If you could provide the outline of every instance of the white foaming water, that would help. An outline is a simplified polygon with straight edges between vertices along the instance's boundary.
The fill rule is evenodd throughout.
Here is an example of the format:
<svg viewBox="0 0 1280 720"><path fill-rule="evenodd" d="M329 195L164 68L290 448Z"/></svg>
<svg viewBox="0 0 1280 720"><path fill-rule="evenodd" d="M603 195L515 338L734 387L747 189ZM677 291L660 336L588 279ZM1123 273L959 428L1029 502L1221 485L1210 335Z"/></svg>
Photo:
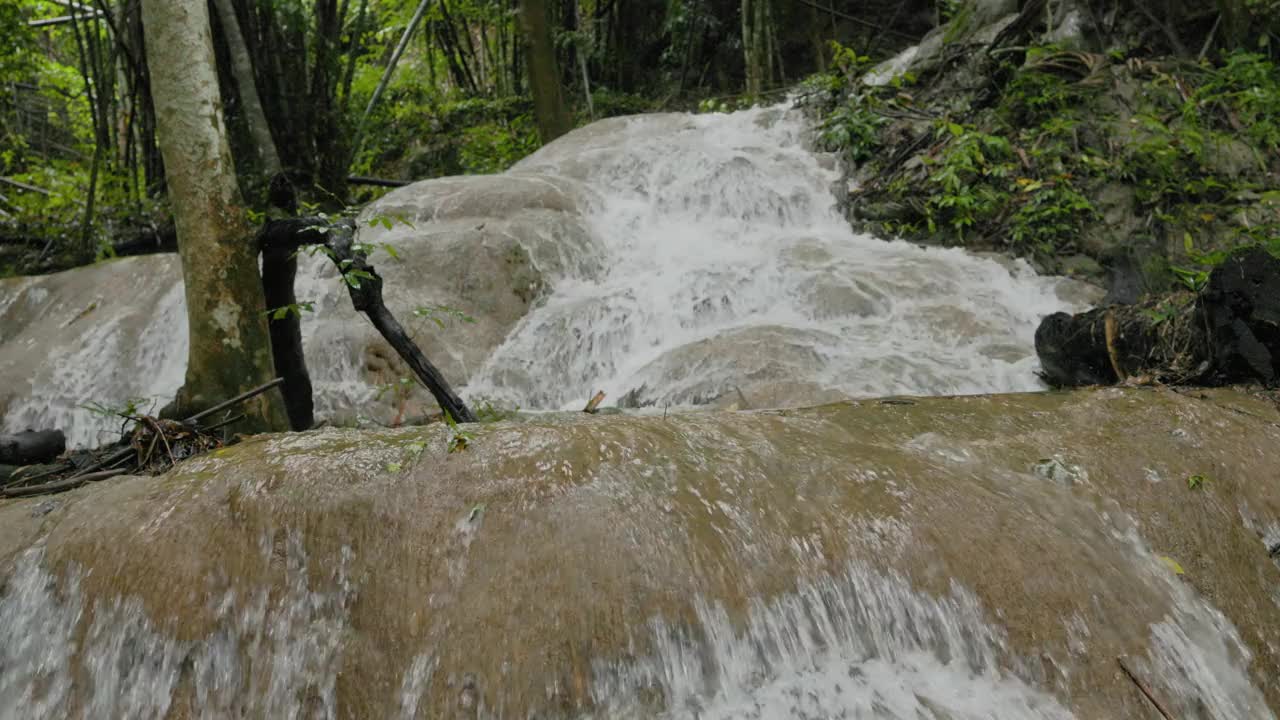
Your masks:
<svg viewBox="0 0 1280 720"><path fill-rule="evenodd" d="M553 287L462 388L464 396L532 409L578 408L596 389L631 405L694 405L726 398L752 408L891 394L956 394L1037 390L1034 330L1044 314L1084 308L1062 298L1068 281L1038 277L1023 263L1004 264L957 249L924 248L853 233L838 211L832 189L840 178L833 162L804 148L809 124L800 111L774 107L717 115L666 114L602 121L551 144L509 171L510 182L537 185L559 178L592 238L590 243L546 238L548 245L573 256L539 269ZM149 298L138 303L96 306L64 284L68 298L49 310L43 287L17 288L0 302L23 302L22 313L46 312L74 325L31 376L32 389L8 402L3 429L62 427L72 448L115 441L121 421L89 411L91 402L116 407L136 397L153 413L172 398L185 373L187 337L182 289L174 261ZM299 263L298 296L317 303L302 325L319 419L360 413L376 394L363 352L337 323L365 321L335 318L350 300L326 259L314 256ZM42 325L33 321L8 343L34 343Z"/></svg>
<svg viewBox="0 0 1280 720"><path fill-rule="evenodd" d="M803 146L809 125L798 110L762 108L725 115L635 117L610 135L550 146L519 164L512 172L572 173L598 194L586 216L606 255L602 279L556 278L554 292L525 318L468 386L467 392L530 408L572 407L599 388L615 400L634 390L633 401L675 405L705 402L725 394L784 381L805 382L825 393L865 396L888 394L954 394L1038 390L1033 332L1044 314L1075 308L1058 296L1062 280L1038 277L1026 264L1006 265L956 249L928 249L853 233L838 211L832 189L840 173Z"/></svg>
<svg viewBox="0 0 1280 720"><path fill-rule="evenodd" d="M1068 720L1076 716L1008 646L1007 638L973 593L955 581L945 596L917 592L905 577L854 562L838 575L819 575L774 598L751 600L743 617L734 618L722 604L695 597L692 620L678 623L661 616L637 621L628 647L607 650L593 660L588 689L592 709L565 714L556 710L559 680L549 680L545 713L527 707L530 717L693 720L807 720L817 718L884 720ZM109 717L162 718L185 696L200 717L338 717L338 677L352 668L344 650L363 630L352 622L352 608L361 591L344 570L354 552L347 548L338 567L323 573L310 566L299 533L290 533L281 549L263 537L263 556L278 551L285 559L289 581L282 593L212 593L209 603L217 622L209 635L179 641L182 629L151 618L137 597L85 599L82 571L73 565L60 583L48 570L39 547L18 558L0 597L0 720ZM1173 613L1152 627L1150 660L1136 662L1180 711L1197 706L1208 717L1236 720L1274 718L1248 675L1249 657L1231 623L1192 591L1177 587L1170 595ZM355 668L382 691L383 716L410 719L448 716L457 705L477 718L525 717L506 710L505 683L494 678L451 677L447 694L432 693L443 645L422 651L404 667ZM564 668L548 667L547 678L561 678ZM1160 567L1154 557L1143 555L1146 566Z"/></svg>
<svg viewBox="0 0 1280 720"><path fill-rule="evenodd" d="M135 401L140 412L155 414L174 396L183 382L188 354L188 336L183 288L179 281L153 298L155 305L111 306L120 315L106 315L102 309L83 320L79 313L91 314L101 298L88 308L71 308L67 325L78 322L88 329L80 335L68 337L69 344L51 355L35 378L31 394L10 404L1 424L6 431L55 428L63 430L69 448L95 447L118 440L125 420L103 410L118 410ZM40 306L48 292L36 287L27 293L14 294L24 302ZM116 292L115 288L103 288L103 293Z"/></svg>
<svg viewBox="0 0 1280 720"><path fill-rule="evenodd" d="M81 587L85 571L72 565L61 584L44 566L42 549L34 547L18 558L0 597L0 720L56 720L66 718L165 718L181 683L189 683L201 718L259 717L264 718L336 717L336 684L341 666L341 641L350 628L348 614L354 592L341 564L322 574L330 589L315 591L299 533L290 533L280 549L268 537L262 540L264 556L276 551L287 560L288 584L281 596L272 596L265 590L242 597L229 590L209 599L218 625L213 633L193 641L178 640L181 629L153 621L137 597L87 602Z"/></svg>
<svg viewBox="0 0 1280 720"><path fill-rule="evenodd" d="M1055 699L1001 666L1006 657L1004 635L986 621L976 596L954 583L949 597L934 598L915 592L905 578L851 564L843 576L822 578L769 602L753 601L745 627L737 628L722 606L698 602L696 634L657 618L650 623L649 634L656 651L640 660L597 664L593 694L608 718L653 717L655 712L636 697L646 690L659 690L666 708L660 716L673 720L753 720L821 718L872 718L891 720L942 717L958 720L1063 720L1074 716Z"/></svg>

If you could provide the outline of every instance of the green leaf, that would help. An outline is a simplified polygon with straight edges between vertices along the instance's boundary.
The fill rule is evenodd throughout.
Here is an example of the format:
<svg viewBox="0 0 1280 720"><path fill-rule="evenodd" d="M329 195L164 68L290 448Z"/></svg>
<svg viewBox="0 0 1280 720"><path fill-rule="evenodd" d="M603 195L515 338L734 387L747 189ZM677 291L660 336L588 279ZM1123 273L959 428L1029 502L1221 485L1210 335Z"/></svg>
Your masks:
<svg viewBox="0 0 1280 720"><path fill-rule="evenodd" d="M397 462L391 462L386 465L387 472L396 473L401 470L401 464Z"/></svg>
<svg viewBox="0 0 1280 720"><path fill-rule="evenodd" d="M1185 574L1183 567L1175 560L1167 556L1158 556L1158 559L1177 575L1181 576Z"/></svg>

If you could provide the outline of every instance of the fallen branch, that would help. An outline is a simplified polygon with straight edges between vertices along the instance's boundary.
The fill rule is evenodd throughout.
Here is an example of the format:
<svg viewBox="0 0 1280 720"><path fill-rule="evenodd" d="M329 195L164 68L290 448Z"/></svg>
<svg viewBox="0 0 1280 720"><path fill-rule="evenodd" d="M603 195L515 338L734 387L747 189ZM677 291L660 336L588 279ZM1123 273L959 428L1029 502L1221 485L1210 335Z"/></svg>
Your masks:
<svg viewBox="0 0 1280 720"><path fill-rule="evenodd" d="M8 487L3 490L4 497L20 497L54 493L73 489L89 482L96 482L124 474L128 471L124 469L114 469L79 475L73 477L38 485L30 485L19 487Z"/></svg>
<svg viewBox="0 0 1280 720"><path fill-rule="evenodd" d="M1166 720L1173 720L1173 716L1155 696L1149 688L1126 664L1123 657L1117 657L1117 662L1127 677L1132 681L1151 704L1160 714Z"/></svg>
<svg viewBox="0 0 1280 720"><path fill-rule="evenodd" d="M590 414L594 414L598 412L599 406L603 401L607 395L602 391L598 391L589 401L582 412Z"/></svg>
<svg viewBox="0 0 1280 720"><path fill-rule="evenodd" d="M22 189L38 193L46 196L50 196L53 194L49 190L32 185L6 177L0 177L0 182Z"/></svg>
<svg viewBox="0 0 1280 720"><path fill-rule="evenodd" d="M459 423L477 422L474 414L454 391L440 372L424 355L386 306L382 296L383 279L367 260L367 255L354 247L355 223L348 218L332 224L321 218L292 218L268 221L258 235L259 248L265 252L292 251L308 245L322 245L339 271L347 281L349 295L356 310L363 313L433 395L440 408Z"/></svg>
<svg viewBox="0 0 1280 720"><path fill-rule="evenodd" d="M223 441L212 435L212 431L242 419L244 414L236 414L205 426L200 425L201 420L233 407L280 385L284 378L276 378L179 422L145 416L128 418L135 423L129 444L105 455L76 471L76 462L66 461L24 476L21 468L8 478L9 482L0 488L0 497L27 497L71 490L85 484L132 472L158 472L172 467L182 460L221 446ZM69 476L39 484L31 484L37 480L58 475L71 472ZM167 458L153 463L157 448L162 445ZM118 468L131 458L133 462Z"/></svg>
<svg viewBox="0 0 1280 720"><path fill-rule="evenodd" d="M241 394L194 415L182 421L184 425L193 426L197 424L204 418L243 402L278 386L284 382L284 378L277 378L251 389Z"/></svg>
<svg viewBox="0 0 1280 720"><path fill-rule="evenodd" d="M409 185L410 181L388 179L372 177L351 175L347 177L347 183L354 185L361 185L397 188Z"/></svg>

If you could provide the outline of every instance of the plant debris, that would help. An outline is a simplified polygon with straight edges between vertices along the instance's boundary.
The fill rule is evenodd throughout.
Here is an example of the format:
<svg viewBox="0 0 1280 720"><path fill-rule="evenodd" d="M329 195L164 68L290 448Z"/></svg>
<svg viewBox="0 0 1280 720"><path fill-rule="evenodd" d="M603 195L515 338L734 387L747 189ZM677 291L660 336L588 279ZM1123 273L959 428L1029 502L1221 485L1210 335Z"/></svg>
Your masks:
<svg viewBox="0 0 1280 720"><path fill-rule="evenodd" d="M185 460L224 446L226 441L216 431L243 418L244 414L234 414L214 420L215 416L283 383L283 379L277 378L182 421L163 419L145 415L124 415L134 427L120 443L93 451L71 453L53 464L21 467L6 478L0 486L0 497L26 497L49 494L70 490L90 482L95 482L126 474L161 474Z"/></svg>

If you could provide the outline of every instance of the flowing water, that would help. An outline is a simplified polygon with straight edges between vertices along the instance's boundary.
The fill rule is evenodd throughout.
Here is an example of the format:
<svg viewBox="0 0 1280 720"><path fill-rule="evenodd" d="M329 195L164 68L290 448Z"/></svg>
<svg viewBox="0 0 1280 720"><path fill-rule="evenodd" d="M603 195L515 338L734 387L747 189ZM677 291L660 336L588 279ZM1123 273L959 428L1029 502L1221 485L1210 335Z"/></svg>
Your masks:
<svg viewBox="0 0 1280 720"><path fill-rule="evenodd" d="M713 403L753 408L815 404L846 397L1040 390L1033 347L1034 329L1046 313L1083 308L1077 283L1038 276L1024 263L981 257L958 249L924 248L852 232L836 206L840 174L831 157L809 151L810 123L800 110L773 107L710 115L665 114L603 121L570 134L487 182L470 225L485 226L484 208L503 202L503 187L570 186L580 239L530 220L527 228L560 259L551 264L532 250L550 288L499 346L459 381L464 396L534 410L573 408L600 389L612 404L668 407ZM31 391L8 402L4 428L62 427L73 446L93 445L116 437L118 418L89 409L95 403L113 406L141 397L143 410L162 407L181 384L187 344L181 288L175 266L149 281L135 300L112 295L125 266L109 264L67 274L53 304L42 286L9 285L0 295L0 319L27 318L24 329L0 334L30 370L9 372L31 382ZM350 314L345 289L324 256L303 258L297 293L318 308L303 318L304 341L321 420L362 413L377 394L357 333L341 324L366 325ZM52 321L66 340L35 359L21 357L25 346L40 347ZM419 253L437 231L430 215L409 234ZM428 183L419 192L427 204L445 202L452 188ZM457 337L444 334L429 352L447 353ZM409 275L387 285L394 305L395 288L418 279ZM484 307L466 307L473 315L485 315Z"/></svg>
<svg viewBox="0 0 1280 720"><path fill-rule="evenodd" d="M479 428L466 454L449 453L444 428L358 431L332 429L264 438L190 461L165 477L122 479L52 499L0 505L0 719L80 718L557 718L583 720L1040 720L1150 718L1153 711L1115 664L1121 656L1177 717L1201 720L1274 720L1266 699L1279 697L1280 564L1265 554L1280 533L1280 489L1269 483L1280 433L1256 417L1275 408L1242 395L1200 398L1136 390L932 400L772 413L701 413L603 418L573 415ZM1058 473L1034 473L1037 458L1056 446L1070 455ZM1210 465L1216 478L1193 496L1179 479Z"/></svg>
<svg viewBox="0 0 1280 720"><path fill-rule="evenodd" d="M189 462L166 479L118 481L55 500L0 505L0 718L557 718L995 720L1150 716L1111 660L1124 652L1184 718L1274 719L1252 673L1257 628L1240 629L1159 560L1143 535L1207 520L1192 502L1165 507L1160 482L1212 467L1223 484L1258 473L1253 455L1280 442L1269 429L1243 424L1266 408L1213 414L1181 396L1115 421L1118 407L1043 395L995 400L985 416L956 401L921 411L869 404L855 411L576 419L481 429L467 454L450 454L440 427L351 435L335 430L273 438ZM690 405L728 398L752 406L844 395L953 394L1037 390L1032 334L1043 314L1079 307L1066 282L1037 276L1025 265L853 234L836 208L838 169L805 147L809 129L800 112L768 107L725 115L665 115L608 121L575 133L518 164L511 176L570 178L588 189L582 204L594 254L554 275L552 288L474 375L465 392L535 409L571 408L596 389L635 405ZM1231 558L1249 557L1280 535L1274 500L1260 484L1242 483L1236 497L1246 530L1229 505L1211 517ZM309 346L349 403L368 396L357 365L340 352L317 356ZM1272 610L1256 591L1265 565L1220 599L1262 617ZM162 395L177 378L172 359L140 347L137 363L164 364ZM1051 450L1076 454L1043 478L1032 470ZM318 264L303 272L304 283L323 281ZM1173 433L1164 425L1176 416L1192 429ZM32 421L31 403L9 409ZM1144 432L1131 448L1116 438ZM1197 568L1209 577L1225 562Z"/></svg>
<svg viewBox="0 0 1280 720"><path fill-rule="evenodd" d="M690 404L730 395L759 408L748 385L772 399L771 386L802 384L834 396L1003 392L1039 389L1033 346L1034 331L1043 315L1074 307L1061 296L1069 288L1059 279L1038 277L1023 263L1006 264L954 249L923 248L852 232L836 206L834 190L840 175L831 159L806 150L811 127L801 112L773 106L729 114L639 116L580 137L570 136L521 162L512 172L568 173L598 194L587 213L606 270L601 278L558 277L552 295L525 319L467 389L527 408L570 408L594 389L639 404Z"/></svg>

